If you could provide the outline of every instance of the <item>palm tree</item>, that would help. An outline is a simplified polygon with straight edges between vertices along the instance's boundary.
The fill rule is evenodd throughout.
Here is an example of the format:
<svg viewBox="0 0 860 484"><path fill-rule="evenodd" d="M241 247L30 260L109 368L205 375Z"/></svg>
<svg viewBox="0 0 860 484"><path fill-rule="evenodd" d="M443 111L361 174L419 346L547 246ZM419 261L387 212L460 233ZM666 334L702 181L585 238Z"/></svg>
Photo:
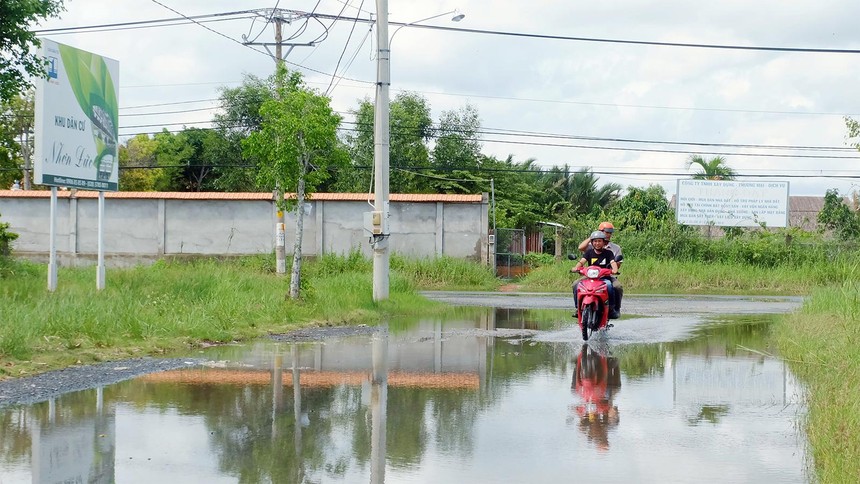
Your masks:
<svg viewBox="0 0 860 484"><path fill-rule="evenodd" d="M693 165L698 165L703 170L693 175L693 179L706 180L732 180L737 176L737 172L728 166L724 157L718 156L712 158L706 161L702 156L696 155L691 155L689 159L685 164L688 169Z"/></svg>
<svg viewBox="0 0 860 484"><path fill-rule="evenodd" d="M569 168L566 164L563 169L553 169L544 176L544 185L548 200L547 208L552 212L571 211L575 215L596 214L619 198L622 187L616 183L608 183L598 187L598 177L588 168L581 169L573 173L568 172Z"/></svg>

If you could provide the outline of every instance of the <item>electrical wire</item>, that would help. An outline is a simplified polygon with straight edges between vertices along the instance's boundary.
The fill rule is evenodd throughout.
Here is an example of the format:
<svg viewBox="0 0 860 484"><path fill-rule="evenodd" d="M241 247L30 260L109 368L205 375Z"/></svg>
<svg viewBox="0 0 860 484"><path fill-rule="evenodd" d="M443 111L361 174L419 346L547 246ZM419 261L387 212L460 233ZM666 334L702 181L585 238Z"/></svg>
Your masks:
<svg viewBox="0 0 860 484"><path fill-rule="evenodd" d="M226 39L264 55L267 57L271 57L268 53L252 47L252 46L244 44L238 40L191 19L180 12L162 3L158 0L150 0L153 2L171 11L188 19L206 29ZM328 76L332 74L288 61L285 60L286 63L305 70ZM371 83L368 81L364 81L356 79L349 79L359 82Z"/></svg>
<svg viewBox="0 0 860 484"><path fill-rule="evenodd" d="M125 28L129 28L154 24L172 22L181 22L180 25L192 23L196 20L202 20L214 17L220 17L242 15L246 15L254 12L250 10L243 10L239 11L225 12L192 16L187 16L183 15L175 18L157 19L93 25L55 28L34 30L33 32L38 35L56 35L68 33L90 33L85 30L96 29L102 29L121 30ZM151 25L154 27L159 27L159 25ZM252 17L242 17L243 19Z"/></svg>
<svg viewBox="0 0 860 484"><path fill-rule="evenodd" d="M325 92L325 95L328 96L331 90L336 77L338 69L351 40L353 34L359 17L357 15L350 29L350 31L346 41L338 59L328 86ZM360 11L362 6L363 8L364 0L361 0L359 7ZM350 2L348 2L343 5L348 6Z"/></svg>
<svg viewBox="0 0 860 484"><path fill-rule="evenodd" d="M332 93L338 86L343 79L343 75L347 72L357 57L358 54L365 43L369 37L373 29L371 25L364 37L360 43L351 57L349 61L344 68L340 76L337 77L337 81L334 83L334 87L330 88Z"/></svg>

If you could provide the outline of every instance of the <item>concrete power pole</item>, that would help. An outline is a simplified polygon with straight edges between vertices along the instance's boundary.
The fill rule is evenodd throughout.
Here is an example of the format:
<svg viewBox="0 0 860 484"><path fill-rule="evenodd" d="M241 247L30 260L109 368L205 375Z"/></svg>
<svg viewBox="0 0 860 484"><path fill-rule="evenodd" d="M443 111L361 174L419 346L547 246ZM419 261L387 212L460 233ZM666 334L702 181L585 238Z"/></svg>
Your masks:
<svg viewBox="0 0 860 484"><path fill-rule="evenodd" d="M389 296L389 274L390 264L388 223L389 213L389 159L390 127L389 122L390 54L388 30L388 0L376 0L377 14L377 43L378 47L377 64L377 81L374 126L374 160L375 186L374 209L381 217L382 234L373 238L373 301L387 300Z"/></svg>
<svg viewBox="0 0 860 484"><path fill-rule="evenodd" d="M263 16L273 23L275 28L275 40L274 44L263 42L259 43L247 41L247 37L243 36L243 45L262 45L274 59L277 67L281 67L286 57L297 46L314 46L316 43L284 43L282 33L284 23L291 24L294 19L293 14L279 9L264 9L256 12L259 16ZM285 243L286 239L285 218L283 211L278 208L275 233L276 273L280 275L286 275L286 252ZM283 195L279 187L273 192L273 199ZM286 54L283 54L282 49L285 45L289 47ZM274 55L270 49L273 44L275 48ZM276 204L284 201L275 199Z"/></svg>

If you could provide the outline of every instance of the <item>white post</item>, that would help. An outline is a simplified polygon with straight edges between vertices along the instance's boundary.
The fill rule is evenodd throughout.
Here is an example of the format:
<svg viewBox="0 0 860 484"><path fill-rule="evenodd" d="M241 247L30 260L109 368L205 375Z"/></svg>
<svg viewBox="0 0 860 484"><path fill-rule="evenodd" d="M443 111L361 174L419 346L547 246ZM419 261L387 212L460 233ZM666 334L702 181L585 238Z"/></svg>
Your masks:
<svg viewBox="0 0 860 484"><path fill-rule="evenodd" d="M286 269L285 242L286 238L284 218L284 213L278 209L275 235L276 241L275 245L276 251L276 273L283 277L286 273Z"/></svg>
<svg viewBox="0 0 860 484"><path fill-rule="evenodd" d="M386 228L389 215L389 138L390 134L389 117L390 57L388 30L388 0L377 0L377 43L378 47L377 64L377 81L374 129L375 211L381 211L384 219L382 226ZM389 296L389 248L388 233L384 233L375 238L373 245L373 301L387 300Z"/></svg>
<svg viewBox="0 0 860 484"><path fill-rule="evenodd" d="M105 191L99 191L98 200L98 232L97 237L98 241L97 258L97 290L101 291L105 289L105 276L104 245L104 220L105 198Z"/></svg>
<svg viewBox="0 0 860 484"><path fill-rule="evenodd" d="M48 287L48 291L53 292L57 289L57 261L56 244L55 240L56 232L57 200L57 186L51 187L50 211L49 232L49 252L48 279L47 283Z"/></svg>
<svg viewBox="0 0 860 484"><path fill-rule="evenodd" d="M388 369L388 329L386 323L373 338L372 343L371 403L371 484L381 484L385 482L385 472L387 440L387 409Z"/></svg>

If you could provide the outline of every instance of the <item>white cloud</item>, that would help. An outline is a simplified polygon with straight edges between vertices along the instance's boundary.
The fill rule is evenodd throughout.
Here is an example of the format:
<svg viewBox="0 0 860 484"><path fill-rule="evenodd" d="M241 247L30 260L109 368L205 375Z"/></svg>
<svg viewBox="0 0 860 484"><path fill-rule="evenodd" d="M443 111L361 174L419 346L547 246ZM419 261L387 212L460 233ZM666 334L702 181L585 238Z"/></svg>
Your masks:
<svg viewBox="0 0 860 484"><path fill-rule="evenodd" d="M860 72L860 55L699 49L542 39L408 28L399 30L392 45L392 95L401 89L423 92L436 114L472 102L487 127L594 137L714 143L844 146L845 128L840 113L860 114L860 101L853 95ZM467 17L456 25L443 16L426 22L434 25L563 36L671 42L850 49L860 49L860 32L852 22L860 15L860 3L848 0L783 2L730 0L703 4L678 0L595 2L476 0L416 2L389 0L392 21L409 22L459 8ZM196 25L57 36L53 39L120 60L122 106L216 98L219 85L236 85L245 72L264 77L273 71L273 59L238 44L243 34L260 35L260 41L273 41L272 28L248 19L205 24L233 41ZM513 153L518 160L534 157L543 165L564 164L635 171L658 167L683 171L685 153L656 153L486 142L485 152L502 157ZM853 160L751 157L749 149L575 141L526 138L528 142L724 152L730 164L742 172L749 167L787 173L804 169L852 171ZM75 0L66 4L68 12L43 27L62 27L177 17L175 13L149 1ZM296 47L288 60L327 74L305 72L311 86L325 91L352 24L336 21L327 38L316 47ZM345 112L366 96L373 97L375 32L365 41L345 75L355 80L342 80L332 94L335 108ZM274 0L253 5L224 0L162 0L186 16L275 6ZM791 180L793 194L822 194L827 187L852 188L852 180L808 178ZM208 112L192 112L182 115L145 117L147 124L206 119ZM367 32L366 24L357 24L340 66L343 70ZM674 179L635 176L604 180L639 185L655 180L674 188ZM344 5L336 0L323 0L316 11L336 15ZM301 0L278 6L310 12L316 0ZM312 24L296 41L305 43L322 32L322 26ZM363 10L375 12L375 2L364 1ZM140 124L141 118L124 118L125 125ZM284 26L288 36L301 25ZM356 9L346 7L343 15L355 15Z"/></svg>

